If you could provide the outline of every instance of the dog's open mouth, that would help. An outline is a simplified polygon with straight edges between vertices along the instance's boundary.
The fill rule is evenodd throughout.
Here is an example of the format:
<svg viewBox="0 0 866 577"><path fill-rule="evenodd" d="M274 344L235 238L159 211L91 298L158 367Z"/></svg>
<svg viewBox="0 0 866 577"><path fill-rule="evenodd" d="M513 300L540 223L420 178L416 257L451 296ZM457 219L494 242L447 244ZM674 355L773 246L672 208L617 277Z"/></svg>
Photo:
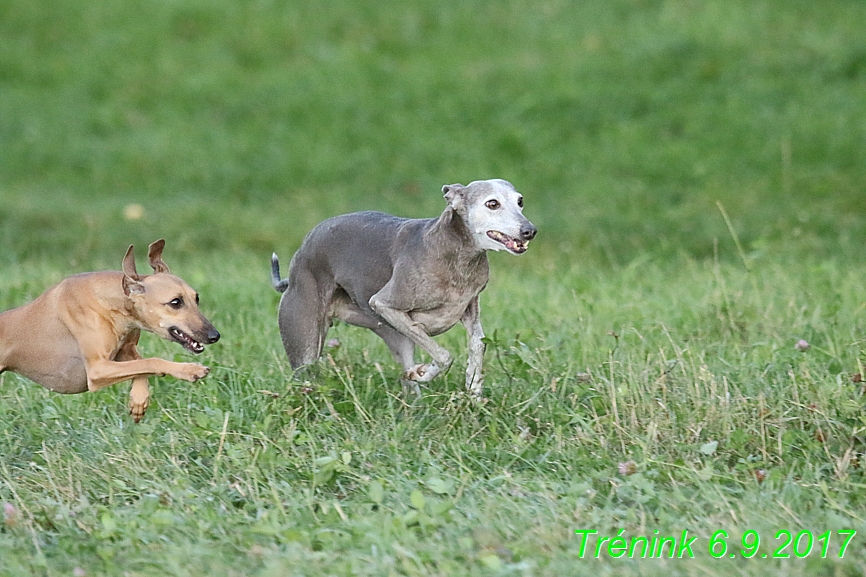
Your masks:
<svg viewBox="0 0 866 577"><path fill-rule="evenodd" d="M522 254L527 250L529 242L516 239L498 231L492 230L486 232L488 237L504 245L506 249L515 254Z"/></svg>
<svg viewBox="0 0 866 577"><path fill-rule="evenodd" d="M196 354L201 354L204 350L204 344L200 343L187 334L182 331L178 328L173 326L169 328L169 332L173 339L180 344L186 349Z"/></svg>

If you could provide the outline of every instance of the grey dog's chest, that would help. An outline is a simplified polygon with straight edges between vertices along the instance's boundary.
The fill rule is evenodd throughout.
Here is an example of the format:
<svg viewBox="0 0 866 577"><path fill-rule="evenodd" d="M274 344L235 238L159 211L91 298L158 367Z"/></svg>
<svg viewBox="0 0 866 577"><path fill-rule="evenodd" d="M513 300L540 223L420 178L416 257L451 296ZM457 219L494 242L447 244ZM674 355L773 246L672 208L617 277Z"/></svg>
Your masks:
<svg viewBox="0 0 866 577"><path fill-rule="evenodd" d="M416 289L416 299L415 306L407 312L414 322L418 323L428 335L438 335L448 330L460 321L469 305L483 289L487 281L486 266L483 272L467 277L459 275L442 277L420 284Z"/></svg>
<svg viewBox="0 0 866 577"><path fill-rule="evenodd" d="M460 321L469 303L462 306L455 306L453 302L445 304L436 309L412 311L409 314L410 318L417 324L429 335L434 336L443 333L451 328Z"/></svg>

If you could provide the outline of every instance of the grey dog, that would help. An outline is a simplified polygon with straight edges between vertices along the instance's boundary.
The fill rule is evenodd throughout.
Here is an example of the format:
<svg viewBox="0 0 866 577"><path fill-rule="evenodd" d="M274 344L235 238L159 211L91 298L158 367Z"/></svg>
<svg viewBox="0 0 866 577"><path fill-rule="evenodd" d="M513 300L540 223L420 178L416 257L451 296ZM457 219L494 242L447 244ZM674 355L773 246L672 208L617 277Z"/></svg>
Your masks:
<svg viewBox="0 0 866 577"><path fill-rule="evenodd" d="M352 325L368 328L384 340L396 361L403 366L402 382L404 393L420 394L418 383L429 381L452 365L452 355L431 337L443 333L461 321L467 329L469 354L465 385L472 394L480 398L483 384L482 364L484 348L478 296L489 280L487 250L504 250L517 255L524 253L538 230L523 214L523 197L512 184L500 178L442 187L448 206L438 218L409 219L378 212L358 212L330 218L313 227L292 259L288 279L281 279L277 254L272 255L273 288L283 293L279 307L279 325L283 343L293 370L314 363L321 355L327 332L334 317ZM429 364L414 364L414 345L418 345L433 358Z"/></svg>

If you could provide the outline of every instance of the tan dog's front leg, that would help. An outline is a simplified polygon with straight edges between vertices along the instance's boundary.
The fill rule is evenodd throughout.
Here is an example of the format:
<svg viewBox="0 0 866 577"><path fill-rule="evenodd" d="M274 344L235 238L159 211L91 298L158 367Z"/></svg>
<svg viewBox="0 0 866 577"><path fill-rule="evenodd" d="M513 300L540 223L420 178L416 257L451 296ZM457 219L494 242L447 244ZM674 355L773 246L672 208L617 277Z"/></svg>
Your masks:
<svg viewBox="0 0 866 577"><path fill-rule="evenodd" d="M141 421L149 405L150 395L148 377L138 377L133 380L130 392L129 405L129 413L136 424ZM127 340L123 343L115 357L116 361L138 360L142 358L137 348L140 333L136 331L128 336Z"/></svg>
<svg viewBox="0 0 866 577"><path fill-rule="evenodd" d="M142 419L149 405L150 397L148 378L143 377L133 379L130 391L129 411L131 417L137 424Z"/></svg>
<svg viewBox="0 0 866 577"><path fill-rule="evenodd" d="M206 376L209 372L209 368L198 363L178 363L156 358L148 358L126 361L112 361L103 359L86 363L89 390L94 391L127 380L142 377L171 375L176 378L190 382L194 382Z"/></svg>
<svg viewBox="0 0 866 577"><path fill-rule="evenodd" d="M125 340L114 357L114 361L103 361L88 364L87 372L89 389L93 390L132 378L129 401L129 411L132 418L137 424L142 419L149 405L150 398L149 383L149 376L154 375L161 376L166 373L176 377L193 382L207 374L209 369L197 363L176 363L155 358L143 359L138 351L137 346L140 332L135 331ZM164 364L166 369L156 373L151 373L131 375L127 371L133 367L139 371L143 370L143 365L151 366L154 361ZM126 370L118 372L119 366L124 366ZM166 370L174 367L174 371Z"/></svg>

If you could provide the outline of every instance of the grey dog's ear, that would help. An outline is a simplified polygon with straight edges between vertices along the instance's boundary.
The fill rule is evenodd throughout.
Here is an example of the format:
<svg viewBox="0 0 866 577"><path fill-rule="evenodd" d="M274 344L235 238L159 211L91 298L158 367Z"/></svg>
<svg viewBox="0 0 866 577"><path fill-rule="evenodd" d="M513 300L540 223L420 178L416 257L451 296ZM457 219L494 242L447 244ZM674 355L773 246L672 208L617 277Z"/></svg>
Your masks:
<svg viewBox="0 0 866 577"><path fill-rule="evenodd" d="M163 273L170 274L170 270L166 263L163 261L161 256L165 245L165 239L160 239L150 244L148 250L148 257L150 266L152 267L155 273Z"/></svg>
<svg viewBox="0 0 866 577"><path fill-rule="evenodd" d="M452 209L459 209L463 204L463 191L465 187L462 184L457 183L443 186L442 190L444 197L448 202Z"/></svg>

